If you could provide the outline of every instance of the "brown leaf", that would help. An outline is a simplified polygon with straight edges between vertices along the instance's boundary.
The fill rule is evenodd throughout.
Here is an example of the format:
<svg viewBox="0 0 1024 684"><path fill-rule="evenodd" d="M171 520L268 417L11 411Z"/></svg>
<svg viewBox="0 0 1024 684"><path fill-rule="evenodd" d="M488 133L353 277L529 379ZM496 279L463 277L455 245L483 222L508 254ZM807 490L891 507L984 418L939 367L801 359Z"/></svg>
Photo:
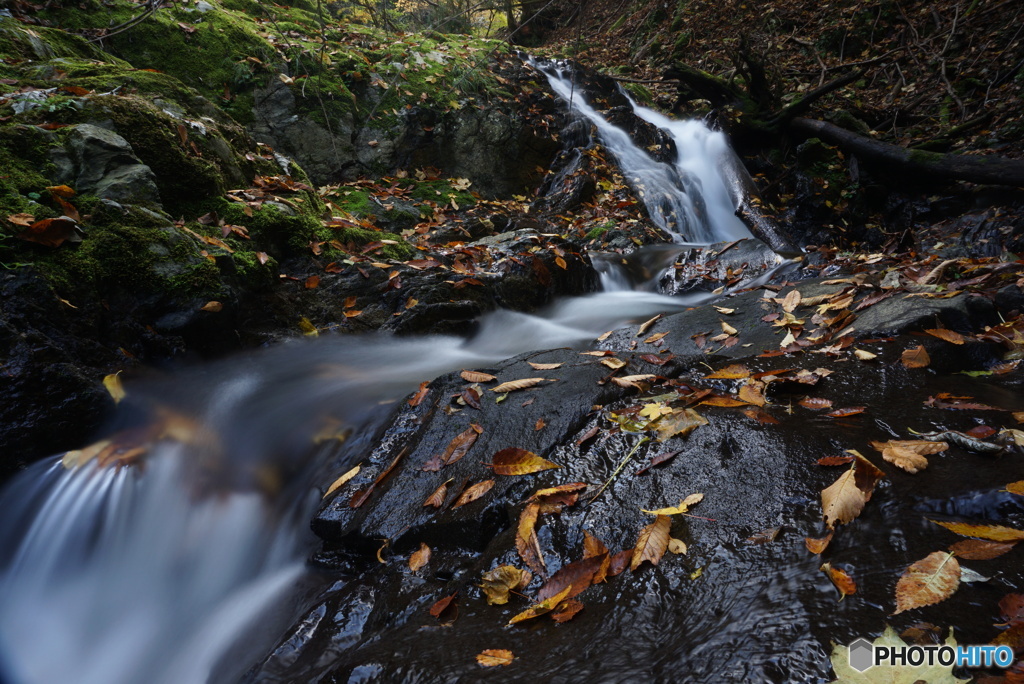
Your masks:
<svg viewBox="0 0 1024 684"><path fill-rule="evenodd" d="M583 559L604 555L604 561L594 576L592 584L598 584L605 581L611 566L611 556L610 552L603 542L588 531L585 531Z"/></svg>
<svg viewBox="0 0 1024 684"><path fill-rule="evenodd" d="M661 332L650 336L642 341L646 344L653 344L661 340L668 335L668 332Z"/></svg>
<svg viewBox="0 0 1024 684"><path fill-rule="evenodd" d="M315 289L319 286L320 282L320 277L316 274L305 279L303 283L305 289Z"/></svg>
<svg viewBox="0 0 1024 684"><path fill-rule="evenodd" d="M669 461L678 455L683 450L675 450L677 451L664 452L654 457L648 465L637 471L634 475L639 475L651 468Z"/></svg>
<svg viewBox="0 0 1024 684"><path fill-rule="evenodd" d="M531 572L509 565L503 565L490 570L482 576L481 588L489 605L505 605L509 600L511 592L523 590L532 578Z"/></svg>
<svg viewBox="0 0 1024 684"><path fill-rule="evenodd" d="M421 541L420 548L411 555L408 562L410 570L415 573L422 568L429 562L431 555L431 548Z"/></svg>
<svg viewBox="0 0 1024 684"><path fill-rule="evenodd" d="M627 362L622 360L615 357L607 357L601 359L600 363L612 369L618 369L623 367L627 365Z"/></svg>
<svg viewBox="0 0 1024 684"><path fill-rule="evenodd" d="M749 418L756 420L761 423L768 424L778 424L781 422L769 413L759 408L751 407L743 410L742 413Z"/></svg>
<svg viewBox="0 0 1024 684"><path fill-rule="evenodd" d="M387 478L391 473L406 453L407 449L403 448L388 466L378 476L373 483L363 490L356 492L350 501L350 507L354 509L360 507L366 502L377 486Z"/></svg>
<svg viewBox="0 0 1024 684"><path fill-rule="evenodd" d="M439 509L442 506L447 495L447 485L451 480L443 483L424 501L423 506L425 507L432 506Z"/></svg>
<svg viewBox="0 0 1024 684"><path fill-rule="evenodd" d="M642 354L640 359L648 363L659 366L663 366L668 362L675 358L675 354Z"/></svg>
<svg viewBox="0 0 1024 684"><path fill-rule="evenodd" d="M626 549L612 555L611 560L607 574L608 577L613 577L618 575L625 571L630 566L634 550L632 549Z"/></svg>
<svg viewBox="0 0 1024 684"><path fill-rule="evenodd" d="M1019 622L1010 626L1010 628L1002 632L990 642L994 645L1005 645L1011 647L1016 652L1020 652L1024 647L1024 622ZM1015 666L1013 670L1007 672L1007 677L1003 680L1004 684L1018 684L1022 681L1019 666Z"/></svg>
<svg viewBox="0 0 1024 684"><path fill-rule="evenodd" d="M486 480L470 487L461 494L452 506L452 510L472 502L484 496L495 484L495 480Z"/></svg>
<svg viewBox="0 0 1024 684"><path fill-rule="evenodd" d="M866 409L866 407L851 407L847 408L843 408L834 410L824 414L829 417L836 418L843 418L863 413Z"/></svg>
<svg viewBox="0 0 1024 684"><path fill-rule="evenodd" d="M488 667L493 666L505 666L510 664L514 661L515 657L511 651L506 649L486 649L476 656L477 662L482 666Z"/></svg>
<svg viewBox="0 0 1024 684"><path fill-rule="evenodd" d="M534 431L539 431L546 427L546 423L542 416L535 422L534 427Z"/></svg>
<svg viewBox="0 0 1024 684"><path fill-rule="evenodd" d="M773 542L779 535L781 528L779 527L775 527L763 530L745 539L746 542L757 545Z"/></svg>
<svg viewBox="0 0 1024 684"><path fill-rule="evenodd" d="M530 502L521 512L517 528L516 547L520 556L531 570L544 578L547 573L535 528L540 510L540 504L536 502Z"/></svg>
<svg viewBox="0 0 1024 684"><path fill-rule="evenodd" d="M556 363L542 363L528 362L529 365L536 370L553 370L559 368L564 364L560 362Z"/></svg>
<svg viewBox="0 0 1024 684"><path fill-rule="evenodd" d="M53 248L61 246L65 241L77 239L76 224L73 220L59 218L48 218L36 222L15 236L21 239Z"/></svg>
<svg viewBox="0 0 1024 684"><path fill-rule="evenodd" d="M10 223L27 228L35 222L35 216L27 213L15 213L17 214L8 215L7 219Z"/></svg>
<svg viewBox="0 0 1024 684"><path fill-rule="evenodd" d="M408 402L409 407L416 407L422 402L427 395L429 390L428 391L429 380L421 383L418 390Z"/></svg>
<svg viewBox="0 0 1024 684"><path fill-rule="evenodd" d="M218 301L209 301L200 308L200 310L208 312L220 312L223 308L223 304Z"/></svg>
<svg viewBox="0 0 1024 684"><path fill-rule="evenodd" d="M748 402L738 400L730 397L715 396L706 399L700 403L703 405L725 407L749 406Z"/></svg>
<svg viewBox="0 0 1024 684"><path fill-rule="evenodd" d="M487 389L493 392L500 393L526 389L545 381L545 378L526 378L502 383L495 387Z"/></svg>
<svg viewBox="0 0 1024 684"><path fill-rule="evenodd" d="M831 456L819 458L816 462L820 465L827 466L835 466L847 464L854 460L854 456L844 455L839 455L837 456Z"/></svg>
<svg viewBox="0 0 1024 684"><path fill-rule="evenodd" d="M764 385L758 381L749 381L740 388L738 394L739 399L756 406L762 407L766 404L766 400L763 394Z"/></svg>
<svg viewBox="0 0 1024 684"><path fill-rule="evenodd" d="M556 464L540 457L536 454L520 448L510 447L499 451L493 456L491 466L495 474L511 476L528 474L561 467Z"/></svg>
<svg viewBox="0 0 1024 684"><path fill-rule="evenodd" d="M476 383L484 383L496 380L496 376L487 373L476 371L464 370L460 373L460 377L467 382Z"/></svg>
<svg viewBox="0 0 1024 684"><path fill-rule="evenodd" d="M953 554L939 551L931 554L925 558L911 565L900 578L896 587L896 614L912 609L937 603L946 599L956 591L960 582L960 566Z"/></svg>
<svg viewBox="0 0 1024 684"><path fill-rule="evenodd" d="M745 365L739 364L732 364L705 376L705 379L744 379L750 377L751 371Z"/></svg>
<svg viewBox="0 0 1024 684"><path fill-rule="evenodd" d="M798 402L801 407L813 410L819 410L829 408L832 406L832 401L827 399L814 397L806 397Z"/></svg>
<svg viewBox="0 0 1024 684"><path fill-rule="evenodd" d="M965 343L966 339L963 335L954 331L946 329L925 329L925 332L935 337L956 345L961 345Z"/></svg>
<svg viewBox="0 0 1024 684"><path fill-rule="evenodd" d="M930 358L923 345L910 348L904 351L901 356L901 361L906 368L914 369L927 367L930 363Z"/></svg>
<svg viewBox="0 0 1024 684"><path fill-rule="evenodd" d="M875 484L882 474L874 465L862 457L858 457L854 464L831 485L821 492L822 506L824 519L829 528L834 528L836 524L846 524L858 516L870 498Z"/></svg>
<svg viewBox="0 0 1024 684"><path fill-rule="evenodd" d="M842 598L856 593L856 584L852 577L845 571L839 568L832 567L830 563L825 563L819 569L825 573L829 579L840 593Z"/></svg>
<svg viewBox="0 0 1024 684"><path fill-rule="evenodd" d="M807 537L804 539L806 548L813 554L819 555L826 549L833 537L834 531L830 530L826 536L822 538L815 538Z"/></svg>
<svg viewBox="0 0 1024 684"><path fill-rule="evenodd" d="M930 521L943 527L959 535L984 539L1000 542L1013 542L1024 540L1024 531L1000 525L984 525L954 522L939 521L930 519Z"/></svg>
<svg viewBox="0 0 1024 684"><path fill-rule="evenodd" d="M635 572L643 562L647 561L656 566L667 549L670 534L671 518L666 515L658 515L653 523L643 528L634 547L630 564L630 569Z"/></svg>
<svg viewBox="0 0 1024 684"><path fill-rule="evenodd" d="M978 539L965 539L951 545L949 551L961 558L969 560L987 560L1001 556L1014 548L1017 542L996 542Z"/></svg>
<svg viewBox="0 0 1024 684"><path fill-rule="evenodd" d="M800 305L802 298L802 294L797 290L795 289L790 291L782 301L782 308L784 312L791 313Z"/></svg>
<svg viewBox="0 0 1024 684"><path fill-rule="evenodd" d="M662 416L652 424L658 435L658 441L664 441L679 435L685 436L697 428L708 424L708 421L694 410L689 408L682 410L675 410L670 414Z"/></svg>
<svg viewBox="0 0 1024 684"><path fill-rule="evenodd" d="M562 602L551 616L554 621L559 623L563 623L570 620L584 608L583 604L577 599L571 599Z"/></svg>
<svg viewBox="0 0 1024 684"><path fill-rule="evenodd" d="M564 589L561 593L531 606L531 607L515 616L509 621L509 625L516 624L523 621L535 618L550 612L558 606L572 590L571 585Z"/></svg>
<svg viewBox="0 0 1024 684"><path fill-rule="evenodd" d="M1024 594L1012 593L1004 596L999 603L1000 615L1005 622L1012 623L1017 623L1024 622Z"/></svg>
<svg viewBox="0 0 1024 684"><path fill-rule="evenodd" d="M872 441L872 446L882 453L883 459L911 473L916 473L926 468L928 464L927 459L923 457L948 450L948 444L944 442L934 442L922 440L891 440L885 443Z"/></svg>
<svg viewBox="0 0 1024 684"><path fill-rule="evenodd" d="M564 590L569 589L568 593L564 594L563 599L573 598L589 587L594 581L596 573L600 571L608 557L606 552L605 554L584 558L564 566L549 579L538 591L537 600L542 601L554 596L563 594Z"/></svg>
<svg viewBox="0 0 1024 684"><path fill-rule="evenodd" d="M459 593L456 592L449 596L443 598L434 603L429 610L430 615L438 619L449 616L453 619L457 616L457 606L453 603Z"/></svg>

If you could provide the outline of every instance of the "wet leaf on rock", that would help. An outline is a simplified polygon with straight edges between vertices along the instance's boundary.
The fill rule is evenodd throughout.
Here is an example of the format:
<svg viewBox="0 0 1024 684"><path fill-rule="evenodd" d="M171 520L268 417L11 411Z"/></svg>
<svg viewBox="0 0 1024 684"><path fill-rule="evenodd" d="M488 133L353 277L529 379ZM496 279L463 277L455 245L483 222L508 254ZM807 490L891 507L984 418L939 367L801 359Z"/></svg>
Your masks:
<svg viewBox="0 0 1024 684"><path fill-rule="evenodd" d="M511 625L541 616L550 612L556 608L568 595L574 588L570 585L560 593L545 600L535 604L512 618L508 624Z"/></svg>
<svg viewBox="0 0 1024 684"><path fill-rule="evenodd" d="M429 562L431 555L431 548L425 544L421 542L419 549L410 555L409 562L408 562L410 570L415 573L422 568Z"/></svg>
<svg viewBox="0 0 1024 684"><path fill-rule="evenodd" d="M843 418L863 413L866 409L866 407L850 407L833 410L823 415L834 418Z"/></svg>
<svg viewBox="0 0 1024 684"><path fill-rule="evenodd" d="M853 461L855 457L848 455L839 455L837 456L831 456L819 458L816 462L820 465L827 466L835 466L847 464Z"/></svg>
<svg viewBox="0 0 1024 684"><path fill-rule="evenodd" d="M322 498L325 498L357 475L361 469L361 465L357 465L349 470L334 481L328 488Z"/></svg>
<svg viewBox="0 0 1024 684"><path fill-rule="evenodd" d="M509 600L511 591L517 592L522 590L528 585L532 578L532 574L528 571L509 565L503 565L490 570L482 576L482 584L479 585L483 592L489 605L505 605Z"/></svg>
<svg viewBox="0 0 1024 684"><path fill-rule="evenodd" d="M556 363L542 363L528 362L530 366L537 370L553 370L559 368L564 364L560 362Z"/></svg>
<svg viewBox="0 0 1024 684"><path fill-rule="evenodd" d="M123 387L120 377L120 370L116 373L106 375L103 379L103 384L117 405L126 397L126 393Z"/></svg>
<svg viewBox="0 0 1024 684"><path fill-rule="evenodd" d="M426 507L431 506L439 509L444 503L447 493L447 485L452 480L448 480L440 485L424 502L422 506Z"/></svg>
<svg viewBox="0 0 1024 684"><path fill-rule="evenodd" d="M556 622L563 623L570 620L584 608L583 604L577 599L571 599L563 601L551 615L552 619Z"/></svg>
<svg viewBox="0 0 1024 684"><path fill-rule="evenodd" d="M963 335L954 331L946 329L925 329L925 332L935 337L956 345L961 345L965 343L966 339Z"/></svg>
<svg viewBox="0 0 1024 684"><path fill-rule="evenodd" d="M760 408L752 407L750 408L743 409L742 413L749 418L756 420L761 423L766 424L778 424L781 422L769 413Z"/></svg>
<svg viewBox="0 0 1024 684"><path fill-rule="evenodd" d="M460 377L467 382L476 383L484 383L496 380L496 376L486 373L468 370L464 370L460 373Z"/></svg>
<svg viewBox="0 0 1024 684"><path fill-rule="evenodd" d="M658 515L653 523L645 527L641 531L631 556L630 569L635 572L645 561L657 566L667 549L670 534L671 518L666 515Z"/></svg>
<svg viewBox="0 0 1024 684"><path fill-rule="evenodd" d="M547 571L540 548L535 527L540 511L540 504L536 502L530 502L521 512L516 534L516 547L520 556L531 570L541 576L546 576Z"/></svg>
<svg viewBox="0 0 1024 684"><path fill-rule="evenodd" d="M693 506L702 501L704 497L704 493L695 493L688 496L680 502L678 506L673 507L669 507L653 510L640 509L642 512L650 515L663 516L668 516L686 513Z"/></svg>
<svg viewBox="0 0 1024 684"><path fill-rule="evenodd" d="M557 571L539 590L537 596L537 601L543 601L554 596L562 595L565 590L569 589L568 593L564 594L563 599L573 598L593 584L596 575L601 569L608 557L606 553L589 557L567 564Z"/></svg>
<svg viewBox="0 0 1024 684"><path fill-rule="evenodd" d="M501 393L521 390L536 386L540 383L545 381L545 378L525 378L523 379L515 380L502 383L495 387L487 389L496 393Z"/></svg>
<svg viewBox="0 0 1024 684"><path fill-rule="evenodd" d="M429 610L430 615L440 620L453 621L457 616L457 604L455 603L458 593L456 592L435 602Z"/></svg>
<svg viewBox="0 0 1024 684"><path fill-rule="evenodd" d="M930 519L930 521L963 536L979 538L999 542L1013 542L1024 540L1024 530L1017 529L999 525L988 525L939 521Z"/></svg>
<svg viewBox="0 0 1024 684"><path fill-rule="evenodd" d="M871 496L875 485L885 474L861 455L856 454L856 459L852 466L831 485L821 492L823 516L828 527L834 529L836 524L846 524L858 516Z"/></svg>
<svg viewBox="0 0 1024 684"><path fill-rule="evenodd" d="M953 553L935 552L911 565L900 578L896 587L896 614L916 608L934 604L945 600L957 590L960 582L960 567Z"/></svg>
<svg viewBox="0 0 1024 684"><path fill-rule="evenodd" d="M832 406L832 401L827 399L815 397L805 397L798 402L801 407L813 410L819 410L829 408Z"/></svg>
<svg viewBox="0 0 1024 684"><path fill-rule="evenodd" d="M488 667L495 666L506 666L512 663L515 658L514 654L509 650L505 649L486 649L476 656L477 662L482 666Z"/></svg>
<svg viewBox="0 0 1024 684"><path fill-rule="evenodd" d="M856 584L852 577L843 569L834 567L829 563L824 563L820 568L840 593L842 599L849 595L855 594L857 590Z"/></svg>
<svg viewBox="0 0 1024 684"><path fill-rule="evenodd" d="M694 410L689 409L676 410L667 415L663 415L652 425L658 434L658 441L665 441L676 436L686 436L700 426L707 425L708 421Z"/></svg>
<svg viewBox="0 0 1024 684"><path fill-rule="evenodd" d="M519 448L511 447L498 451L492 458L491 467L496 475L512 476L530 474L550 469L562 467L539 456L532 452Z"/></svg>
<svg viewBox="0 0 1024 684"><path fill-rule="evenodd" d="M493 480L485 480L466 489L458 498L452 506L452 510L468 504L479 499L489 492L496 482Z"/></svg>
<svg viewBox="0 0 1024 684"><path fill-rule="evenodd" d="M901 356L901 361L906 368L913 369L927 367L930 363L930 358L923 345L910 348L904 351Z"/></svg>

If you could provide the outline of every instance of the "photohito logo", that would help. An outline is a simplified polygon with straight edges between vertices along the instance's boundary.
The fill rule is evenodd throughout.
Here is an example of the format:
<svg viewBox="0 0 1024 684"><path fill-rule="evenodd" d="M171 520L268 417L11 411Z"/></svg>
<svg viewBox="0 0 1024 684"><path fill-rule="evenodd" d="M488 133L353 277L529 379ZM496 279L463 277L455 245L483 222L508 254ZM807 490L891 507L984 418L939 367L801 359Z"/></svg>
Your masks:
<svg viewBox="0 0 1024 684"><path fill-rule="evenodd" d="M861 637L849 645L849 664L855 670L863 672L875 666L906 666L915 667L939 665L978 668L1009 668L1014 662L1014 651L1010 646L976 645L963 646L939 645L916 645L888 646L876 645Z"/></svg>

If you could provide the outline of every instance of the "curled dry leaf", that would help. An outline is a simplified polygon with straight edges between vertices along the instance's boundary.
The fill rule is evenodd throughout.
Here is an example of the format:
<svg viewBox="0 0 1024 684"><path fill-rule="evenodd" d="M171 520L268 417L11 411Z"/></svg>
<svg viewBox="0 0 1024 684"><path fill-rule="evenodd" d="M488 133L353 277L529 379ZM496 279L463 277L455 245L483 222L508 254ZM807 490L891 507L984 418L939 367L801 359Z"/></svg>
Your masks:
<svg viewBox="0 0 1024 684"><path fill-rule="evenodd" d="M1015 547L1016 542L997 542L978 539L966 539L952 544L948 550L959 558L970 560L986 560L995 558L1003 555Z"/></svg>
<svg viewBox="0 0 1024 684"><path fill-rule="evenodd" d="M486 649L476 656L476 659L479 664L486 667L495 666L505 666L511 664L515 658L514 654L510 650L504 649Z"/></svg>
<svg viewBox="0 0 1024 684"><path fill-rule="evenodd" d="M509 621L509 625L516 624L523 621L535 618L550 612L556 608L568 595L574 588L570 585L558 594L536 604L515 616Z"/></svg>
<svg viewBox="0 0 1024 684"><path fill-rule="evenodd" d="M452 506L453 509L466 505L484 496L495 484L495 480L485 480L470 487L461 494Z"/></svg>
<svg viewBox="0 0 1024 684"><path fill-rule="evenodd" d="M520 448L510 447L499 451L493 456L491 466L495 474L499 475L510 476L529 474L555 468L559 468L560 466L539 456L532 452Z"/></svg>
<svg viewBox="0 0 1024 684"><path fill-rule="evenodd" d="M442 506L447 495L447 488L448 484L452 480L448 480L440 485L424 502L422 506L426 507L431 506L439 509Z"/></svg>
<svg viewBox="0 0 1024 684"><path fill-rule="evenodd" d="M328 488L322 498L325 498L357 475L361 469L361 465L357 465L349 470L334 481Z"/></svg>
<svg viewBox="0 0 1024 684"><path fill-rule="evenodd" d="M830 530L826 536L822 538L816 538L806 537L804 541L807 549L813 554L820 555L828 546L834 534L834 530Z"/></svg>
<svg viewBox="0 0 1024 684"><path fill-rule="evenodd" d="M482 576L482 582L479 586L482 590L489 605L503 605L509 601L510 593L514 591L520 591L526 587L532 578L532 574L528 571L509 565L503 565L490 570Z"/></svg>
<svg viewBox="0 0 1024 684"><path fill-rule="evenodd" d="M484 383L496 380L496 376L490 374L477 371L464 370L460 373L460 377L467 382L476 383Z"/></svg>
<svg viewBox="0 0 1024 684"><path fill-rule="evenodd" d="M1017 529L999 525L984 525L954 522L937 521L928 519L932 522L960 535L1000 542L1014 542L1024 540L1024 530Z"/></svg>
<svg viewBox="0 0 1024 684"><path fill-rule="evenodd" d="M834 567L829 563L825 563L820 568L840 593L841 599L856 593L856 584L852 577L843 569Z"/></svg>
<svg viewBox="0 0 1024 684"><path fill-rule="evenodd" d="M906 368L914 369L927 367L930 363L930 358L923 345L910 348L904 351L901 356L901 361Z"/></svg>
<svg viewBox="0 0 1024 684"><path fill-rule="evenodd" d="M536 370L553 370L561 367L564 363L542 363L528 362L531 367Z"/></svg>
<svg viewBox="0 0 1024 684"><path fill-rule="evenodd" d="M540 383L545 381L545 378L526 378L515 380L502 383L495 387L487 389L493 392L500 393L521 390L536 386Z"/></svg>
<svg viewBox="0 0 1024 684"><path fill-rule="evenodd" d="M633 550L629 568L635 572L645 561L649 561L652 565L657 565L667 549L670 534L671 518L666 515L657 515L655 521L641 530L638 540Z"/></svg>
<svg viewBox="0 0 1024 684"><path fill-rule="evenodd" d="M652 335L642 341L646 344L653 344L658 342L668 335L668 332L660 332Z"/></svg>
<svg viewBox="0 0 1024 684"><path fill-rule="evenodd" d="M900 578L896 587L896 614L919 607L930 605L943 601L953 594L959 586L961 573L959 564L952 553L938 551L911 565Z"/></svg>
<svg viewBox="0 0 1024 684"><path fill-rule="evenodd" d="M921 440L891 440L885 443L872 442L872 447L881 452L884 460L893 464L902 469L915 474L929 465L925 456L946 451L949 445L944 442L936 442Z"/></svg>
<svg viewBox="0 0 1024 684"><path fill-rule="evenodd" d="M429 562L431 555L431 548L425 544L421 542L419 549L410 555L409 562L408 562L410 570L415 573L422 568Z"/></svg>
<svg viewBox="0 0 1024 684"><path fill-rule="evenodd" d="M854 354L856 358L862 361L869 361L877 358L877 354L872 353L865 350L855 349Z"/></svg>
<svg viewBox="0 0 1024 684"><path fill-rule="evenodd" d="M720 325L723 331L727 335L738 335L738 330L734 327L728 323L720 320Z"/></svg>

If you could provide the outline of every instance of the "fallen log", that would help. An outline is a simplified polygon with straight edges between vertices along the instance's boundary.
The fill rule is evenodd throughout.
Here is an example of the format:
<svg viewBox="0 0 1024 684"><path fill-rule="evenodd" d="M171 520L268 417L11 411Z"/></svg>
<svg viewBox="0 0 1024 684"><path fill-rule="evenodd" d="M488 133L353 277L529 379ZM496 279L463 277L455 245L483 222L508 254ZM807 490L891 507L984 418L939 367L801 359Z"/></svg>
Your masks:
<svg viewBox="0 0 1024 684"><path fill-rule="evenodd" d="M789 128L791 133L804 138L816 137L854 155L863 163L885 166L887 170L923 177L1017 187L1024 187L1024 161L995 156L966 155L909 150L896 145L872 139L827 122L797 116L791 122Z"/></svg>

